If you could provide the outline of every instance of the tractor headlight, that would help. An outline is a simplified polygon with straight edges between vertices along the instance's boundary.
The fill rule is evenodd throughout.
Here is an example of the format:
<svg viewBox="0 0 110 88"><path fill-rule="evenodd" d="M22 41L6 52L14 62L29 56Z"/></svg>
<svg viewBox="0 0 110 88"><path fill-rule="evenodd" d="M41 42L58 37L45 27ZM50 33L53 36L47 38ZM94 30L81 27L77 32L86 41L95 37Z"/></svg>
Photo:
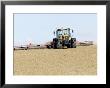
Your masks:
<svg viewBox="0 0 110 88"><path fill-rule="evenodd" d="M65 36L65 39L68 39L68 36Z"/></svg>

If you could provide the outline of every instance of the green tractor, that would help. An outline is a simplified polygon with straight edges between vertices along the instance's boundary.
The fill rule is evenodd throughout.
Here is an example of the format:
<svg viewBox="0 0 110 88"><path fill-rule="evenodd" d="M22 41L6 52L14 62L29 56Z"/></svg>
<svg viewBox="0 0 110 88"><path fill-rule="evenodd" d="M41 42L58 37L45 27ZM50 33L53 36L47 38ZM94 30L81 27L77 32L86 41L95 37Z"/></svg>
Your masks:
<svg viewBox="0 0 110 88"><path fill-rule="evenodd" d="M71 35L71 31L70 33L71 29L70 28L62 29L64 28L60 29L57 29L55 33L54 31L54 36L55 34L56 38L53 38L53 44L52 44L54 49L58 49L69 48L76 48L76 38L72 38ZM72 32L73 34L73 29Z"/></svg>

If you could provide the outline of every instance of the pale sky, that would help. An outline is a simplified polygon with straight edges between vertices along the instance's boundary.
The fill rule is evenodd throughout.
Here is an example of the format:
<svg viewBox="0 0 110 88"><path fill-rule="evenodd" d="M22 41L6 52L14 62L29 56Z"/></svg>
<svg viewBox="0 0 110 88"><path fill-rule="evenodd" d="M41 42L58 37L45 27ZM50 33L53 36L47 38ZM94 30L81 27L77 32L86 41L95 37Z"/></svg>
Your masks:
<svg viewBox="0 0 110 88"><path fill-rule="evenodd" d="M57 30L55 29L57 28L61 28L61 27L65 28L69 28L74 30L73 37L74 37L79 41L84 41L86 40L93 41L97 42L97 14L94 13L94 14L76 14L73 13L69 14L58 14L60 13L52 14L42 14L38 13L40 14L14 14L14 44L17 45L24 45L29 43L40 44L50 41L52 41L55 36L54 37L53 31Z"/></svg>

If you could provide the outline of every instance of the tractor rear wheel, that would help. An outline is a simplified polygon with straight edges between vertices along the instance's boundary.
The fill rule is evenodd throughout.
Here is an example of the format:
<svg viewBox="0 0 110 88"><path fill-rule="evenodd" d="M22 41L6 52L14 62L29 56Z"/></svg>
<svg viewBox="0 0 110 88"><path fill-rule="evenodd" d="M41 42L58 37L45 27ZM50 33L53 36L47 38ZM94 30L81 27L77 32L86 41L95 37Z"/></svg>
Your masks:
<svg viewBox="0 0 110 88"><path fill-rule="evenodd" d="M73 48L76 48L76 38L73 38Z"/></svg>
<svg viewBox="0 0 110 88"><path fill-rule="evenodd" d="M76 48L76 38L71 38L71 48Z"/></svg>
<svg viewBox="0 0 110 88"><path fill-rule="evenodd" d="M59 39L55 38L53 40L53 48L56 49L57 49L57 46L58 40Z"/></svg>

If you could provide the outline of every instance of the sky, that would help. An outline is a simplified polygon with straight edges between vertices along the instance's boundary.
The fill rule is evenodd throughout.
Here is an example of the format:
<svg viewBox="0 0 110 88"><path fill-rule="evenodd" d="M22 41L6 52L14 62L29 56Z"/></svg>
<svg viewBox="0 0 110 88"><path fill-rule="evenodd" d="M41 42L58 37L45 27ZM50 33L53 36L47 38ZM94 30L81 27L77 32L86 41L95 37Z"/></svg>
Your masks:
<svg viewBox="0 0 110 88"><path fill-rule="evenodd" d="M51 14L45 13L47 14L43 13L43 14L38 13L34 14L36 13L32 14L14 14L14 45L23 45L31 43L36 44L43 44L49 41L52 41L55 37L53 33L58 28L69 28L74 30L74 34L73 32L72 37L76 38L77 41L87 41L85 40L97 42L97 14L94 13L84 14L65 13L55 13Z"/></svg>

